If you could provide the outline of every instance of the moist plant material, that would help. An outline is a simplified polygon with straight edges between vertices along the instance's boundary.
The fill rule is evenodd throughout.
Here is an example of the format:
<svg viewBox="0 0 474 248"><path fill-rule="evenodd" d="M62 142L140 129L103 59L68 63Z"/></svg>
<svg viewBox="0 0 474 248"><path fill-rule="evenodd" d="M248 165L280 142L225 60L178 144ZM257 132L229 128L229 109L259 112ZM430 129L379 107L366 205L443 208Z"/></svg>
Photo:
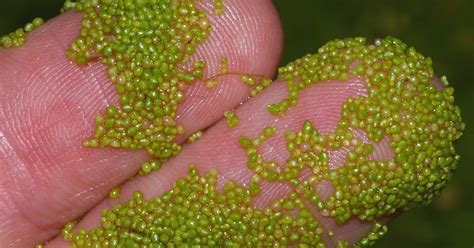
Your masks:
<svg viewBox="0 0 474 248"><path fill-rule="evenodd" d="M240 137L240 144L248 156L247 166L255 172L247 187L242 187L229 180L221 193L216 187L217 171L210 171L202 177L192 165L188 177L178 180L170 191L159 197L146 201L138 191L133 199L104 212L102 218L102 227L86 232L68 233L66 238L78 245L91 244L100 240L108 244L128 245L132 247L139 244L161 245L168 244L236 247L275 246L325 247L323 233L333 233L321 227L313 212L334 218L340 225L353 218L374 222L373 227L367 236L352 246L363 247L371 245L387 231L387 227L377 222L378 218L392 214L398 210L405 210L430 203L451 179L459 158L455 151L453 142L461 136L464 125L461 120L459 109L453 103L453 89L449 87L440 90L430 81L433 76L431 61L396 39L389 37L368 46L363 38L353 38L328 42L316 55L308 55L279 69L280 77L287 81L289 90L288 98L278 103L269 105L269 111L280 116L298 103L298 94L311 84L333 79L346 80L352 77L362 77L366 80L367 95L349 99L342 105L340 121L333 132L321 135L309 120L305 122L300 131L286 131L287 149L291 156L283 166L273 161L265 161L259 153L259 146L278 131L275 127L265 127L259 137ZM266 208L260 209L253 206L252 201L261 194L261 185L264 180L289 184L293 190L285 197L277 199ZM374 145L388 137L395 155L387 160L373 159ZM329 168L329 152L349 148L344 164L337 168ZM324 199L316 193L316 185L328 180L334 188L333 195ZM365 133L370 142L359 140L355 131ZM311 175L306 179L301 179L302 169L310 169ZM350 247L349 243L340 239L336 244L340 247Z"/></svg>
<svg viewBox="0 0 474 248"><path fill-rule="evenodd" d="M247 156L247 166L255 173L246 187L227 180L222 190L217 188L218 170L211 170L200 176L195 166L190 165L188 175L176 181L171 189L160 196L147 200L137 191L129 201L102 212L101 227L91 230L73 231L75 222L66 225L61 234L74 247L189 247L248 247L271 246L325 247L333 232L321 226L315 216L316 212L343 224L352 218L373 222L373 227L367 237L352 245L359 248L370 245L388 230L378 221L381 217L430 203L450 181L460 158L453 144L462 134L464 128L458 107L454 105L453 89L442 76L445 87L439 90L431 81L433 77L432 61L391 36L369 45L363 37L331 40L312 55L307 55L279 69L279 77L288 84L288 96L279 102L268 105L268 112L281 117L298 103L300 93L311 85L332 80L344 81L356 77L364 79L367 95L347 98L342 106L339 121L334 131L322 135L308 119L299 130L285 130L286 146L290 156L284 164L265 160L259 150L264 141L280 131L273 127L262 127L262 134L257 137L241 136L239 141ZM146 175L158 169L170 158L180 153L181 146L174 141L176 136L184 133L184 128L176 123L178 105L183 101L186 86L203 77L206 61L191 61L190 57L208 37L212 29L207 15L191 0L82 0L65 2L63 10L73 9L83 13L82 26L79 36L66 52L67 57L81 65L95 60L104 64L119 96L119 106L111 105L95 118L96 132L84 144L89 147L108 147L146 150L154 159L141 165L140 175ZM291 192L263 208L254 207L253 200L260 195L263 181L279 182L291 186ZM24 34L41 25L42 21L36 19L24 28L2 38L0 44L5 47L18 46L24 43ZM240 79L251 88L251 96L256 95L271 84L270 79L245 75ZM386 140L394 154L386 160L375 159L376 144ZM344 163L336 168L329 167L330 151L348 150ZM335 191L328 197L320 197L315 187L322 182L330 183ZM225 111L228 128L235 128L240 122L235 111ZM223 1L215 0L215 13L222 14L224 10ZM228 73L228 60L221 59L221 73ZM112 199L120 196L120 187L109 192ZM350 247L349 241L337 240L338 247ZM197 131L188 141L194 142L203 135ZM308 177L302 177L304 169L311 172ZM369 141L358 138L362 132ZM210 89L218 84L206 82Z"/></svg>
<svg viewBox="0 0 474 248"><path fill-rule="evenodd" d="M9 33L11 34L5 35L0 37L0 47L8 48L13 47L19 47L25 44L26 42L26 35L42 25L44 23L43 19L38 17L38 18L33 19L33 21L26 24L22 28L18 28L16 31Z"/></svg>

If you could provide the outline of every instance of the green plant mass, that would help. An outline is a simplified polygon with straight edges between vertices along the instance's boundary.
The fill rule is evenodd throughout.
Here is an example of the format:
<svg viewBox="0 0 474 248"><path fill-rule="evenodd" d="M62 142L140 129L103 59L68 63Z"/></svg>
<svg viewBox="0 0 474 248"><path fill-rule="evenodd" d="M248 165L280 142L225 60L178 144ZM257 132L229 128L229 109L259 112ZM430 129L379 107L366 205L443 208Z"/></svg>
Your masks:
<svg viewBox="0 0 474 248"><path fill-rule="evenodd" d="M0 37L0 47L8 48L13 47L18 47L23 45L26 41L26 35L31 32L35 29L41 26L44 22L45 21L41 18L36 18L31 22L25 24L23 28L19 28L15 31L10 33L10 34Z"/></svg>
<svg viewBox="0 0 474 248"><path fill-rule="evenodd" d="M205 172L201 176L193 165L189 165L189 174L177 180L169 191L147 201L140 192L135 192L133 199L102 212L100 228L74 231L75 222L66 225L61 234L74 247L190 247L288 247L326 247L332 231L321 227L316 214L332 218L341 226L352 218L369 222L374 226L367 236L354 245L342 240L334 240L338 247L365 247L371 245L386 233L387 227L379 222L382 217L431 203L451 180L460 159L453 144L462 136L465 127L459 107L454 104L454 90L443 75L437 84L430 59L396 38L388 37L370 42L361 37L330 40L313 54L309 54L278 69L278 78L286 82L288 89L287 98L267 106L270 113L278 117L283 116L299 103L300 93L315 84L359 78L365 81L365 94L347 99L340 110L340 119L334 131L322 135L311 121L305 121L300 130L278 130L273 126L262 127L262 134L256 137L241 136L239 142L247 157L247 166L254 173L246 188L228 180L220 191L217 186L218 169ZM66 1L62 11L75 10L83 13L82 26L78 37L65 53L70 60L82 65L94 60L107 66L109 77L119 95L119 105L111 105L95 118L95 133L83 144L90 148L105 147L146 150L153 160L142 164L139 175L146 175L161 168L169 159L178 155L182 148L174 139L185 131L176 121L178 105L183 101L186 86L203 77L207 61L190 61L191 57L212 31L212 25L206 13L196 6L197 0L80 0ZM263 143L279 131L284 131L289 159L283 164L266 160L259 150ZM273 201L265 208L255 207L254 200L260 196L264 181L286 183L291 189L290 193ZM0 39L0 45L5 47L20 46L25 42L25 34L42 24L42 19L36 19L21 29ZM240 80L251 88L251 98L272 84L272 80L252 75L242 75ZM330 152L347 150L342 166L329 167ZM380 160L375 154L378 145L385 141L393 153L388 159ZM236 128L240 122L235 111L225 111L224 116L229 128ZM322 183L330 184L334 191L329 197L322 197L315 188ZM215 1L215 14L219 16L225 12L225 1ZM191 143L200 139L204 133L199 130L188 139ZM119 197L121 190L117 186L108 195L114 199ZM221 73L226 75L228 62L225 57L221 62ZM209 88L215 87L219 82L211 80L206 82ZM302 176L304 170L311 172L308 177Z"/></svg>
<svg viewBox="0 0 474 248"><path fill-rule="evenodd" d="M212 186L216 174L198 184L197 172L191 169L191 181L182 180L168 193L141 206L143 201L139 195L126 206L117 206L110 219L104 214L103 227L89 232L80 232L66 237L79 246L88 244L98 237L109 243L124 245L147 243L201 244L210 246L263 245L298 245L324 246L317 221L302 202L307 201L325 216L331 216L340 224L354 217L371 221L399 210L429 203L450 180L459 159L452 143L460 137L464 128L458 108L453 105L453 89L449 87L440 90L430 81L433 77L431 61L397 39L389 37L368 45L364 38L352 38L332 41L321 47L316 55L308 55L279 69L279 76L288 82L288 97L280 102L268 106L270 113L282 115L298 102L298 93L313 83L331 80L347 80L351 77L363 77L366 83L368 96L348 99L343 106L338 127L333 133L321 135L309 121L305 123L301 132L287 132L287 146L291 156L283 168L271 161L265 161L258 153L258 145L278 130L267 127L258 142L243 136L240 141L249 158L248 166L256 172L248 189L237 187L231 182L227 183L223 194L217 194L215 188L206 189L201 204L228 214L200 212L197 206L193 212L188 208L199 201L200 189ZM76 3L68 2L65 6L85 13L80 36L66 53L69 58L81 64L98 57L109 67L109 75L120 96L121 107L112 106L96 118L97 127L94 137L85 144L91 147L124 147L134 149L143 148L162 161L178 154L180 148L172 139L184 130L175 123L177 104L182 101L184 85L202 76L206 61L195 62L193 71L184 71L178 64L183 63L207 37L211 28L206 15L194 6L194 1L171 2L143 1L106 1L99 5L92 1L81 1ZM280 198L272 205L272 209L263 210L266 224L259 223L261 212L251 206L251 197L259 194L261 180L286 182L295 188L288 199ZM364 132L373 144L391 136L390 145L395 154L387 162L371 158L374 148L372 144L363 142L355 137L355 131ZM328 168L328 151L344 148L351 148L342 167ZM329 180L335 189L334 195L323 201L313 187L324 180ZM225 114L229 128L240 123L234 112L228 110ZM170 209L160 215L131 209ZM306 180L300 180L301 171L307 167L314 173ZM295 210L301 219L290 217L286 223L284 211ZM186 215L197 220L195 224L184 225ZM142 166L143 175L152 171L151 166ZM127 216L127 212L142 212L142 216ZM246 220L241 218L245 212L249 212ZM198 219L204 219L201 225L196 226ZM243 82L251 82L250 78L243 77ZM291 230L290 226L299 226L298 230ZM262 228L268 228L269 232L261 233ZM181 204L186 204L185 210L180 210ZM150 216L147 225L144 216Z"/></svg>

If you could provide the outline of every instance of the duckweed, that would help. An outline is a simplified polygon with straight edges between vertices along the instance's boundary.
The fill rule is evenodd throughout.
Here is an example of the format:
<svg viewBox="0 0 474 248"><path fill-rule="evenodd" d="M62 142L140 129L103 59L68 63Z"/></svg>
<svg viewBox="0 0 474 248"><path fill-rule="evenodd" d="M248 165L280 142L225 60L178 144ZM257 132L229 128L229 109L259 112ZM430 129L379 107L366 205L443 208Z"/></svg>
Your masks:
<svg viewBox="0 0 474 248"><path fill-rule="evenodd" d="M193 143L197 141L201 138L202 138L202 137L204 133L202 131L198 131L196 132L189 136L191 137L188 138L188 142L190 143Z"/></svg>
<svg viewBox="0 0 474 248"><path fill-rule="evenodd" d="M365 79L368 95L349 99L343 104L340 119L335 130L326 134L320 134L310 121L306 121L299 132L286 131L287 149L290 156L284 166L272 161L265 161L258 151L259 147L271 132L264 131L262 135L253 139L242 136L240 142L248 157L248 167L261 177L267 180L289 182L318 208L323 215L333 217L340 224L353 217L371 221L399 210L407 210L417 206L429 204L440 192L451 179L460 157L455 150L454 143L461 135L464 128L458 107L454 105L453 88L447 87L440 91L429 81L434 77L430 58L426 58L397 39L389 37L377 41L375 45L366 45L364 38L354 38L332 41L323 46L316 55L308 55L279 69L280 77L287 81L289 92L288 97L279 103L269 105L269 112L276 114L282 114L297 103L299 93L309 85L331 79L346 80L351 77L361 77ZM395 156L384 161L373 159L374 145L388 137ZM324 200L319 197L313 186L324 180L330 181L336 190L332 196ZM343 166L329 169L330 151L337 151L343 149L349 149ZM366 143L356 138L354 131L364 131L371 143ZM300 180L302 169L311 169L312 175L306 180Z"/></svg>
<svg viewBox="0 0 474 248"><path fill-rule="evenodd" d="M146 162L142 163L138 175L143 176L147 175L154 171L156 171L162 167L163 163L161 160L154 160L156 159Z"/></svg>
<svg viewBox="0 0 474 248"><path fill-rule="evenodd" d="M229 110L224 112L224 115L226 119L227 125L229 128L233 128L237 126L240 122L240 120L237 116L236 112L234 111Z"/></svg>
<svg viewBox="0 0 474 248"><path fill-rule="evenodd" d="M68 58L81 65L97 60L107 66L108 74L119 96L119 106L111 105L101 114L96 117L96 129L92 137L83 144L89 147L108 147L146 150L160 164L179 153L182 147L173 140L176 136L184 133L184 128L176 123L176 115L178 104L183 101L185 87L203 76L203 71L206 66L204 61L190 61L190 57L195 51L196 47L206 40L212 28L206 14L195 6L195 0L177 1L147 0L132 1L128 0L82 0L78 1L67 1L62 10L74 9L83 13L82 26L79 37L72 43L66 53ZM143 164L141 174L148 174L147 164ZM190 64L192 68L186 70L184 64Z"/></svg>
<svg viewBox="0 0 474 248"><path fill-rule="evenodd" d="M229 70L228 69L228 59L225 57L221 59L220 64L220 73L223 74L227 74Z"/></svg>
<svg viewBox="0 0 474 248"><path fill-rule="evenodd" d="M352 218L373 222L373 227L369 234L351 247L366 247L371 245L387 232L387 227L376 220L381 217L430 203L450 180L460 158L456 153L453 143L461 136L464 128L459 110L453 103L453 88L447 87L439 92L430 81L433 76L431 61L396 39L390 37L377 41L375 45L366 45L363 38L330 41L314 55L308 55L280 69L280 77L287 81L289 90L288 98L269 106L270 112L280 115L297 104L298 94L311 84L332 79L346 80L352 77L362 77L366 81L367 95L347 99L342 106L339 122L334 131L324 134L319 132L308 119L304 122L300 131L286 131L285 136L289 158L284 165L265 160L259 152L260 146L279 131L273 126L265 127L260 136L252 137L241 136L239 141L247 156L247 167L255 172L246 188L228 180L221 191L216 188L217 172L213 170L200 177L195 167L191 165L188 176L177 180L171 190L156 198L145 200L140 193L136 192L133 199L103 212L101 227L90 231L71 232L74 222L63 230L63 236L77 247L89 247L94 245L135 247L140 245L161 247L165 245L185 246L236 247L274 246L325 247L324 234L332 238L331 231L323 230L312 211L318 211L321 215L334 218L339 225ZM251 202L261 194L261 185L265 180L290 185L291 191L286 197L278 198L263 209L256 208ZM394 156L385 160L377 160L372 157L376 144L388 137ZM330 151L349 150L343 165L336 168L329 168ZM316 192L316 186L323 181L329 181L335 189L331 196L323 198ZM355 131L364 131L370 142L362 141L355 136ZM337 247L350 247L349 242L338 240ZM228 120L236 117L234 112L228 110L225 115ZM302 172L309 169L310 175L302 178ZM252 79L243 77L242 81L251 83Z"/></svg>
<svg viewBox="0 0 474 248"><path fill-rule="evenodd" d="M27 33L31 32L35 29L41 26L44 22L45 21L41 18L35 18L32 22L25 24L23 28L19 28L15 31L10 33L10 34L0 37L0 47L8 48L13 47L19 47L25 44L26 40L26 37Z"/></svg>
<svg viewBox="0 0 474 248"><path fill-rule="evenodd" d="M67 240L74 236L73 230L75 226L76 226L78 222L76 220L65 225L61 231L61 236L65 238Z"/></svg>
<svg viewBox="0 0 474 248"><path fill-rule="evenodd" d="M210 79L206 81L206 86L210 89L216 87L219 83L220 82L216 79Z"/></svg>
<svg viewBox="0 0 474 248"><path fill-rule="evenodd" d="M263 76L255 77L257 76L248 75L244 75L240 78L242 82L243 82L250 87L250 94L252 97L255 96L269 86L270 86L273 81L272 79Z"/></svg>
<svg viewBox="0 0 474 248"><path fill-rule="evenodd" d="M336 246L336 248L346 248L351 247L349 243L346 241L342 240L338 240Z"/></svg>
<svg viewBox="0 0 474 248"><path fill-rule="evenodd" d="M214 0L214 7L215 13L216 15L220 15L224 13L224 7L223 0Z"/></svg>
<svg viewBox="0 0 474 248"><path fill-rule="evenodd" d="M164 247L187 246L222 247L259 247L263 246L284 247L298 244L302 247L325 247L324 243L321 238L322 228L302 202L295 194L280 200L270 208L258 209L252 206L252 197L248 188L242 187L231 181L227 182L220 193L216 188L217 172L212 170L203 176L199 176L195 167L190 165L188 176L177 180L171 190L162 194L162 196L147 200L138 192L134 193L133 199L102 212L101 227L88 231L80 230L76 233L71 232L74 222L63 230L63 237L71 242L73 247L93 247L97 245L104 247ZM296 215L291 211L297 211Z"/></svg>
<svg viewBox="0 0 474 248"><path fill-rule="evenodd" d="M112 199L116 199L120 197L121 191L120 187L116 187L112 189L109 193L109 197Z"/></svg>
<svg viewBox="0 0 474 248"><path fill-rule="evenodd" d="M367 236L352 246L355 248L360 248L369 247L375 244L375 242L385 235L387 231L387 226L377 222L375 223L374 223L371 230Z"/></svg>

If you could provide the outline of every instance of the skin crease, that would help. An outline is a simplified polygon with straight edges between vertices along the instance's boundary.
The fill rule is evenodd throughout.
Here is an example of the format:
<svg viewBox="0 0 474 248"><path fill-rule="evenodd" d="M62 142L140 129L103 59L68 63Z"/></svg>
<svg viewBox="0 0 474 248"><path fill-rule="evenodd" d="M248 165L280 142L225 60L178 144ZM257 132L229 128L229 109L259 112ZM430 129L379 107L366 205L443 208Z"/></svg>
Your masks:
<svg viewBox="0 0 474 248"><path fill-rule="evenodd" d="M109 103L116 102L116 95L105 75L105 68L97 63L79 67L65 59L64 52L79 30L80 13L68 13L52 20L30 35L25 47L11 50L0 50L0 155L0 247L21 247L30 246L54 237L64 224L88 212L78 227L91 228L97 226L100 210L118 203L106 198L109 190L132 176L147 157L144 152L131 152L107 149L86 149L81 146L84 139L90 136L93 129L92 118ZM302 92L299 103L282 118L270 115L265 107L269 103L275 103L285 97L286 88L283 82L276 83L238 108L237 115L242 121L235 129L228 129L223 119L206 131L204 137L194 144L186 144L181 154L172 160L159 171L124 184L119 202L127 200L133 191L141 190L147 199L167 191L176 179L186 175L189 162L195 164L201 174L215 167L220 173L220 182L230 179L246 185L252 173L246 167L246 157L238 142L239 135L254 136L260 134L264 126L273 125L279 130L278 134L266 141L262 152L266 158L284 162L287 156L282 136L285 129L298 131L305 120L311 120L317 129L323 133L333 130L339 118L341 104L350 96L365 95L366 91L362 80L353 78L345 82L334 81L315 85ZM195 58L208 60L207 78L218 73L221 58L226 57L229 62L229 71L272 76L278 64L282 46L282 36L277 15L270 1L247 0L226 2L224 15L212 16L212 1L205 1L201 7L208 13L214 28L210 38L198 48ZM217 87L208 89L202 81L187 90L185 101L180 107L178 122L186 127L186 134L178 140L183 142L187 135L210 126L223 117L224 110L233 108L248 98L249 90L237 76L224 76ZM355 243L370 229L370 224L352 220L337 228L333 221L319 216L322 225L334 231L333 240L344 239ZM288 186L274 183L263 185L263 196L255 201L256 206L262 207L272 200L288 193ZM375 146L380 159L391 157L392 153L383 142ZM57 237L47 247L64 247L69 245ZM331 157L335 165L342 155L334 152ZM331 193L330 185L320 185L321 191Z"/></svg>

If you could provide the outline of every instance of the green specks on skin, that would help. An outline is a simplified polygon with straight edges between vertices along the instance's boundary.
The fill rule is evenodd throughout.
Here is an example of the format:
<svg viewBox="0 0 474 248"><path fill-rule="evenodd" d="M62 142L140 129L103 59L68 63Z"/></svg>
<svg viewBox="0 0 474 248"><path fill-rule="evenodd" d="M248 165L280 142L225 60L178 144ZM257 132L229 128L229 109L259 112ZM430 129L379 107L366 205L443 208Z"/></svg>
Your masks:
<svg viewBox="0 0 474 248"><path fill-rule="evenodd" d="M110 105L96 119L96 130L93 136L83 144L89 147L103 147L124 148L133 150L144 149L161 164L181 151L181 146L173 140L176 136L184 133L184 128L176 123L177 105L183 101L186 85L191 84L202 77L206 62L193 60L191 69L184 69L182 65L188 63L197 46L206 40L211 30L210 23L205 13L195 6L195 0L179 1L164 1L152 0L130 1L106 1L82 0L77 2L67 1L64 6L64 10L73 9L84 13L79 37L72 43L66 53L67 57L81 65L97 59L108 68L108 76L114 84L119 97L119 105ZM148 173L146 166L142 170L143 175Z"/></svg>
<svg viewBox="0 0 474 248"><path fill-rule="evenodd" d="M159 170L162 167L163 163L159 160L154 159L147 162L142 163L138 175L143 176L150 174L151 172Z"/></svg>
<svg viewBox="0 0 474 248"><path fill-rule="evenodd" d="M225 185L222 192L216 189L217 177L217 171L211 171L202 176L198 175L197 170L191 164L188 176L177 180L172 189L161 196L148 200L144 199L141 193L136 192L131 200L102 212L102 227L88 231L80 230L71 234L68 228L64 237L76 247L88 247L99 241L102 246L133 247L152 244L157 247L168 246L187 246L191 245L209 247L250 247L267 246L286 247L292 245L300 245L300 247L325 247L321 238L322 228L295 193L282 201L280 206L274 203L272 208L259 209L252 206L252 197L248 188L242 187L229 180Z"/></svg>
<svg viewBox="0 0 474 248"><path fill-rule="evenodd" d="M120 187L116 187L112 189L109 193L109 197L112 199L116 199L120 197L121 191Z"/></svg>
<svg viewBox="0 0 474 248"><path fill-rule="evenodd" d="M244 75L242 76L240 77L242 78L240 78L242 82L244 82L246 85L251 86L255 85L255 80L252 76Z"/></svg>
<svg viewBox="0 0 474 248"><path fill-rule="evenodd" d="M235 111L234 111L229 110L224 112L224 115L226 119L227 125L229 128L233 128L237 126L240 122L240 120L237 116Z"/></svg>
<svg viewBox="0 0 474 248"><path fill-rule="evenodd" d="M430 82L433 72L430 59L423 56L397 39L390 37L377 41L375 45L366 45L363 38L348 39L331 41L322 47L317 54L306 56L279 69L280 77L287 81L289 92L288 97L279 103L269 105L269 112L276 114L282 114L297 103L299 92L312 84L331 79L345 80L349 76L365 78L368 95L348 99L343 105L337 130L324 135L320 134L309 121L305 122L300 132L286 131L287 147L290 157L283 167L272 161L265 161L257 151L266 137L247 138L241 136L241 145L246 151L248 158L248 167L264 179L274 181L295 181L296 191L303 192L308 198L317 199L311 202L326 216L331 216L339 223L343 223L352 217L372 221L382 216L392 214L397 210L407 210L414 207L428 204L435 198L451 179L460 158L454 147L454 143L462 134L464 128L458 107L453 104L453 88L447 87L440 91ZM390 145L394 152L394 157L384 161L376 160L371 157L374 147L354 137L354 130L364 130L371 142L376 143L387 137L391 138ZM337 151L344 148L350 150L343 165L339 168L328 169L329 151ZM334 195L325 200L320 200L312 186L324 180L330 181L335 189ZM314 172L310 180L299 181L300 172L306 168Z"/></svg>
<svg viewBox="0 0 474 248"><path fill-rule="evenodd" d="M202 138L202 137L204 133L202 131L198 131L190 135L189 139L188 137L188 142L191 143L193 143L197 141L201 138Z"/></svg>
<svg viewBox="0 0 474 248"><path fill-rule="evenodd" d="M69 223L64 226L60 233L62 237L66 240L70 240L72 239L74 235L73 230L75 226L76 226L78 222L76 221L74 221Z"/></svg>
<svg viewBox="0 0 474 248"><path fill-rule="evenodd" d="M272 79L262 76L243 75L240 79L244 83L249 86L251 91L250 94L252 97L255 96L269 86L270 86L273 81Z"/></svg>
<svg viewBox="0 0 474 248"><path fill-rule="evenodd" d="M216 189L217 171L211 171L202 177L191 165L187 177L177 180L171 190L156 198L145 200L138 191L131 200L102 212L102 227L89 231L83 230L73 233L66 227L63 236L77 247L89 247L101 240L103 245L132 247L153 243L159 247L165 244L211 246L273 246L326 247L320 235L325 232L309 209L315 210L323 216L334 218L339 225L353 217L374 223L372 231L353 247L368 247L386 233L387 227L376 222L381 217L430 203L451 179L460 158L455 151L454 143L462 134L464 128L458 107L454 106L453 89L448 86L439 92L430 81L433 76L431 61L396 39L389 37L367 46L363 37L332 41L323 46L316 55L308 55L279 69L280 77L288 82L289 96L281 102L269 105L269 111L281 116L298 102L298 94L309 85L332 79L346 80L352 77L361 77L366 80L367 96L348 98L342 106L340 120L335 131L323 134L316 129L311 121L305 121L299 131L285 130L286 147L290 156L283 166L274 161L266 161L259 151L261 145L278 131L273 125L263 128L262 134L256 137L241 136L239 142L247 157L247 165L254 173L246 188L231 181L224 182L223 192ZM292 189L287 196L276 199L264 209L256 209L251 202L261 194L263 181L286 183ZM123 115L117 107L107 108L105 115L97 117L96 137L107 137L91 144L112 144L116 134L107 129L116 125L117 117ZM384 161L373 159L374 144L389 137L394 156ZM341 149L349 150L343 165L337 168L329 168L330 153ZM335 193L323 199L314 187L323 181L331 182ZM140 175L146 175L162 165L161 159L142 164ZM234 111L225 111L227 124L231 129L240 123ZM147 135L138 129L132 129L137 140L146 147ZM257 83L254 77L244 75L241 80L252 87ZM370 142L357 139L354 130L364 131ZM173 126L173 118L159 118L163 127ZM339 240L337 247L350 247L347 241ZM300 177L304 169L311 171L309 177ZM130 147L136 143L128 141L123 143ZM134 71L133 75L141 75L142 71Z"/></svg>
<svg viewBox="0 0 474 248"><path fill-rule="evenodd" d="M224 13L225 9L224 8L223 0L214 0L214 10L216 15L220 15Z"/></svg>
<svg viewBox="0 0 474 248"><path fill-rule="evenodd" d="M25 44L26 42L26 37L27 33L31 32L35 29L41 26L44 22L45 21L41 18L35 18L32 22L25 24L23 28L19 28L15 31L7 35L0 37L0 47L8 48L13 47L19 47Z"/></svg>
<svg viewBox="0 0 474 248"><path fill-rule="evenodd" d="M229 70L228 69L228 59L225 57L221 59L220 64L220 73L223 74L227 74Z"/></svg>
<svg viewBox="0 0 474 248"><path fill-rule="evenodd" d="M207 88L211 89L212 88L216 87L219 83L220 82L216 79L210 79L206 81L206 84Z"/></svg>
<svg viewBox="0 0 474 248"><path fill-rule="evenodd" d="M387 232L387 226L377 222L375 223L374 223L371 230L367 236L352 246L355 248L360 248L369 247L375 244L375 242L384 236Z"/></svg>
<svg viewBox="0 0 474 248"><path fill-rule="evenodd" d="M348 248L352 246L346 241L340 240L339 241L338 239L336 246L336 248Z"/></svg>

